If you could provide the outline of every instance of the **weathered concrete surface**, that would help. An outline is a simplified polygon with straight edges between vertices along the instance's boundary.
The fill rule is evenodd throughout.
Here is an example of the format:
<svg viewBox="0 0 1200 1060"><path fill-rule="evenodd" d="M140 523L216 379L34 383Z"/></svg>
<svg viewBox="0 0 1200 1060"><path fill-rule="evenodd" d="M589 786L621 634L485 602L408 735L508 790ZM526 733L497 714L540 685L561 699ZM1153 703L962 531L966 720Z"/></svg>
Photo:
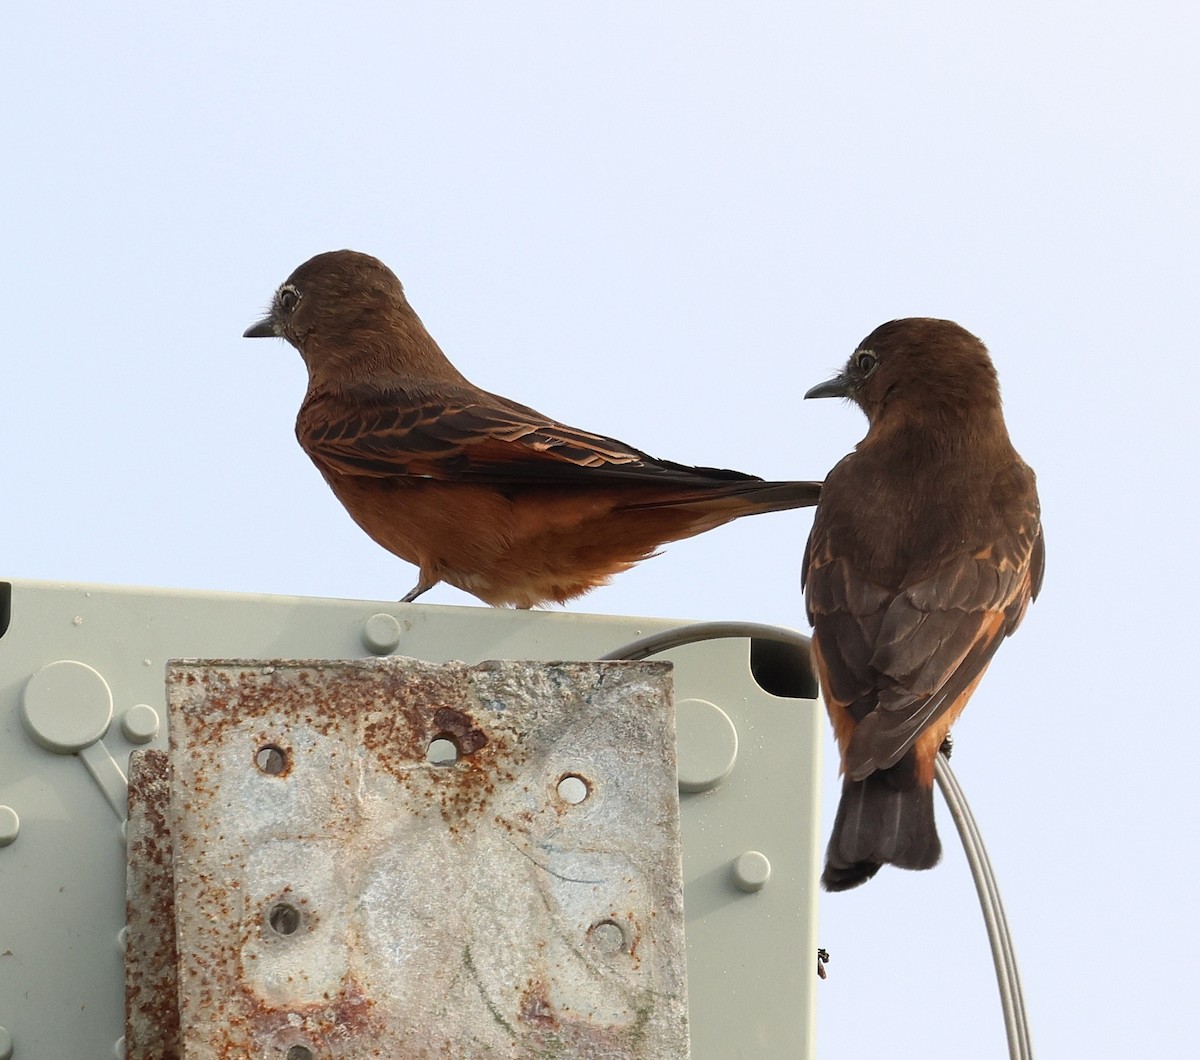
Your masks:
<svg viewBox="0 0 1200 1060"><path fill-rule="evenodd" d="M686 1057L687 1017L674 726L669 670L665 664L496 662L473 666L390 659L364 662L176 663L168 670L172 755L171 820L180 965L184 1058L526 1057ZM436 765L426 754L434 740L449 740L458 761Z"/></svg>

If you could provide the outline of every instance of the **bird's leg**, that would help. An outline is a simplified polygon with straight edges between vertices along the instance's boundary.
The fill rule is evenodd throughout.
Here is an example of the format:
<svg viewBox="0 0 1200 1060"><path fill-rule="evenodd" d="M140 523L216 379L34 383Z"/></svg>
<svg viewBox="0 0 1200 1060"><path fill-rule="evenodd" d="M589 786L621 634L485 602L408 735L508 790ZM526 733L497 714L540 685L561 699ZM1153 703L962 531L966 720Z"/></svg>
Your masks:
<svg viewBox="0 0 1200 1060"><path fill-rule="evenodd" d="M939 753L948 761L951 757L953 746L953 742L951 734L947 733L939 748Z"/></svg>
<svg viewBox="0 0 1200 1060"><path fill-rule="evenodd" d="M411 603L434 586L437 582L428 582L422 577L414 587L406 594L402 597L400 602Z"/></svg>

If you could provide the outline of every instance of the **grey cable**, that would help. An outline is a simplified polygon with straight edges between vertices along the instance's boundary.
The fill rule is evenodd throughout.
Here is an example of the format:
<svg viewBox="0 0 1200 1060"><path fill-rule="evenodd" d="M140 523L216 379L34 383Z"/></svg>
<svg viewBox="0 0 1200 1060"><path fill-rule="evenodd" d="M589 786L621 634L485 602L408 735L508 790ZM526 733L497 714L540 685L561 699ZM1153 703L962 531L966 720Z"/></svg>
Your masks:
<svg viewBox="0 0 1200 1060"><path fill-rule="evenodd" d="M1032 1060L1033 1054L1021 981L1010 931L997 883L982 837L958 780L945 757L939 754L935 763L935 776L960 836L978 894L992 952L1000 994L1010 1058L1014 1060Z"/></svg>
<svg viewBox="0 0 1200 1060"><path fill-rule="evenodd" d="M935 767L936 779L958 831L977 891L994 961L1008 1045L1010 1060L1032 1060L1033 1056L1023 992L1010 931L997 884L982 838L959 782L944 756L938 754ZM685 645L713 639L754 638L788 644L809 651L809 639L787 628L747 622L708 622L681 626L636 640L600 657L604 660L638 660Z"/></svg>
<svg viewBox="0 0 1200 1060"><path fill-rule="evenodd" d="M713 639L755 638L790 644L808 651L808 639L789 629L758 623L732 622L704 622L677 627L633 641L605 655L599 656L601 660L620 660L635 661L681 646Z"/></svg>

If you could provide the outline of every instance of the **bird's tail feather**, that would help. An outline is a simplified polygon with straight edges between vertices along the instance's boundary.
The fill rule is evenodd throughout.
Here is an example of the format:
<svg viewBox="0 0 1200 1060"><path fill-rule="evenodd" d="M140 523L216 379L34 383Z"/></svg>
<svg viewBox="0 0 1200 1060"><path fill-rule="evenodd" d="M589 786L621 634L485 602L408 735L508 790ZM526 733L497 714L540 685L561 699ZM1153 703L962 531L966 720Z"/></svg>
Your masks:
<svg viewBox="0 0 1200 1060"><path fill-rule="evenodd" d="M741 495L750 503L747 514L785 510L816 505L819 499L822 483L818 481L788 481L784 482L765 482L757 484L754 490L747 489Z"/></svg>
<svg viewBox="0 0 1200 1060"><path fill-rule="evenodd" d="M818 481L793 481L771 482L751 480L737 483L718 483L701 488L661 494L650 500L620 505L620 510L631 511L642 509L694 509L721 515L714 525L745 515L779 511L816 505L819 499L822 482Z"/></svg>
<svg viewBox="0 0 1200 1060"><path fill-rule="evenodd" d="M932 787L921 784L915 776L915 757L911 751L895 767L874 772L862 781L845 780L827 852L822 884L827 891L839 891L852 888L871 878L884 863L915 870L932 868L940 859L941 847L935 826Z"/></svg>

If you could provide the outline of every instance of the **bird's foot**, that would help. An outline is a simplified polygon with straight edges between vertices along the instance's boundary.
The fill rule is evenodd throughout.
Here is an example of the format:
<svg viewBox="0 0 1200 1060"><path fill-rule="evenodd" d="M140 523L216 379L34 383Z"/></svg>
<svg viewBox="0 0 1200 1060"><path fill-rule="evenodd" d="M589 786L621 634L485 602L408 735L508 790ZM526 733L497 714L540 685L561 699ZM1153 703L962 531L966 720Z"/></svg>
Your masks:
<svg viewBox="0 0 1200 1060"><path fill-rule="evenodd" d="M827 972L825 966L829 960L830 956L827 950L823 948L819 948L817 952L817 974L822 979L827 979Z"/></svg>

